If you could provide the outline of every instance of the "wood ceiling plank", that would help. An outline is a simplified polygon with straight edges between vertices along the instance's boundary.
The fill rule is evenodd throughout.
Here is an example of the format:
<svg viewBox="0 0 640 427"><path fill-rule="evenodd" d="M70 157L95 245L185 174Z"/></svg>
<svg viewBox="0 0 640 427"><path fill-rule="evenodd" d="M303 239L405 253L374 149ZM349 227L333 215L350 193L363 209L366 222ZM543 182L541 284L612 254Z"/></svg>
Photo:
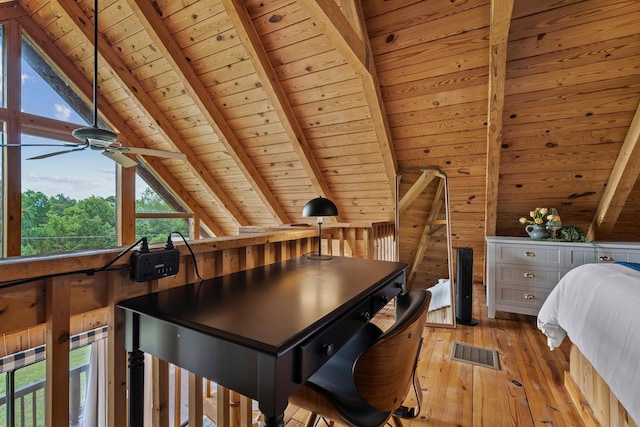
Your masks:
<svg viewBox="0 0 640 427"><path fill-rule="evenodd" d="M219 2L205 2L198 0L190 0L190 4L185 4L185 1L177 2L171 0L163 2L154 1L157 13L161 16L167 27L172 29L172 34L189 29L194 23L208 19L215 19L219 24L228 21L224 15L224 6Z"/></svg>
<svg viewBox="0 0 640 427"><path fill-rule="evenodd" d="M610 176L587 233L587 238L592 239L604 240L609 238L626 202L640 175L640 164L637 160L640 156L640 106L639 106L632 121L620 152L617 157Z"/></svg>
<svg viewBox="0 0 640 427"><path fill-rule="evenodd" d="M445 92L449 90L458 90L471 87L486 87L488 79L488 67L484 68L470 69L455 72L445 75L424 76L418 80L383 87L382 91L385 98L386 102L396 102L404 97L411 97L409 95L416 97L425 96L429 96L432 92L435 93ZM394 109L389 110L395 113Z"/></svg>
<svg viewBox="0 0 640 427"><path fill-rule="evenodd" d="M637 63L637 55L640 55L640 49L636 49L636 56L616 60L610 58L601 62L593 61L590 65L573 66L569 68L556 70L549 72L541 72L508 80L506 91L510 96L522 93L529 94L534 91L555 90L559 88L575 92L577 87L581 85L597 82L603 87L609 86L611 80L623 79L635 75L640 75L640 68Z"/></svg>
<svg viewBox="0 0 640 427"><path fill-rule="evenodd" d="M252 185L256 193L262 200L266 208L275 219L282 223L289 223L286 215L264 181L259 175L244 152L232 130L229 126L184 56L180 48L169 32L154 8L150 3L140 0L128 0L128 4L140 19L141 23L156 45L163 53L166 59L185 84L186 89L202 112L209 125L219 134L223 136L222 142ZM234 217L238 219L239 225L249 225L241 212L222 191L214 189L219 188L217 181L212 178L206 180L208 185L213 189L218 196L224 198L223 206L227 206ZM199 175L208 175L206 168L198 167ZM190 151L185 143L180 148Z"/></svg>
<svg viewBox="0 0 640 427"><path fill-rule="evenodd" d="M386 54L422 43L427 44L445 39L448 41L449 37L487 27L487 17L489 13L489 5L486 1L476 7L462 11L453 15L446 16L442 18L419 23L419 24L399 29L390 34L384 34L371 39L373 53L376 57L383 56Z"/></svg>
<svg viewBox="0 0 640 427"><path fill-rule="evenodd" d="M446 57L448 62L456 64L462 57L473 54L473 51L480 50L486 51L487 39L487 28L480 28L478 29L450 36L446 39L446 43L427 42L406 47L402 49L393 50L385 54L376 57L376 68L379 73L409 66L414 66L438 59L444 60ZM430 65L428 69L432 72L438 68Z"/></svg>
<svg viewBox="0 0 640 427"><path fill-rule="evenodd" d="M433 93L429 93L425 90L417 90L415 94L394 100L390 100L386 103L390 111L394 111L394 114L422 111L426 109L432 110L448 106L453 106L481 101L486 101L486 95L488 88L487 83L480 85L467 87L458 89L454 87Z"/></svg>
<svg viewBox="0 0 640 427"><path fill-rule="evenodd" d="M576 146L604 144L622 144L627 133L629 127L615 127L614 123L613 126L602 129L594 127L588 131L583 130L574 132L569 131L568 133L557 132L553 134L548 134L525 136L508 135L503 138L503 149L508 150L513 152L518 151L534 150L557 147L567 148ZM513 131L515 127L510 127L509 130ZM626 119L621 125L628 123Z"/></svg>
<svg viewBox="0 0 640 427"><path fill-rule="evenodd" d="M369 39L366 34L357 34L333 0L303 0L299 2L309 14L311 18L323 31L340 54L344 56L360 77L362 86L367 99L374 129L377 135L383 161L383 165L388 177L389 183L394 183L398 170L394 152L385 109L376 72L371 60L371 49L368 43ZM364 21L364 16L360 7L357 13L359 20ZM395 186L390 187L391 192L395 194Z"/></svg>
<svg viewBox="0 0 640 427"><path fill-rule="evenodd" d="M292 87L288 95L293 107L297 106L325 100L329 100L356 93L361 93L361 88L358 80L354 74L352 78L326 82L323 86L303 86L301 85ZM342 67L333 71L340 72Z"/></svg>
<svg viewBox="0 0 640 427"><path fill-rule="evenodd" d="M563 26L551 31L543 31L544 23L533 22L528 25L532 27L523 39L521 33L514 31L514 37L509 44L509 57L511 61L529 56L535 51L538 56L559 50L559 45L563 50L599 42L609 39L617 39L637 34L637 14L631 9L625 14L608 23L606 19L594 19L596 15L587 20L583 18L578 14L575 22L571 25L565 20ZM541 19L537 15L535 19ZM582 7L582 3L578 6Z"/></svg>
<svg viewBox="0 0 640 427"><path fill-rule="evenodd" d="M640 98L640 93L630 93L628 89L613 89L611 90L604 90L600 93L587 93L565 102L558 100L554 103L533 102L528 104L519 104L508 109L509 116L505 121L505 125L538 122L547 120L552 116L554 120L571 119L580 119L594 115L630 112L634 112Z"/></svg>

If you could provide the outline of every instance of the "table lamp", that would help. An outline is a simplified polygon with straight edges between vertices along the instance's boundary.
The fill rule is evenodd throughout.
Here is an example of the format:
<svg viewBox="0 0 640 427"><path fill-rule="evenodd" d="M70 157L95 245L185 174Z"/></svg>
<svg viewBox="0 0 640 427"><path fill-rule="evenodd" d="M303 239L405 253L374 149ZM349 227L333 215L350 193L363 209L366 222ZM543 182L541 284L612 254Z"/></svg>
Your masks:
<svg viewBox="0 0 640 427"><path fill-rule="evenodd" d="M335 204L330 200L322 197L318 197L307 202L303 209L302 213L303 217L317 217L318 231L318 252L306 254L305 256L310 259L325 260L331 259L332 255L322 255L321 250L321 228L324 215L325 216L338 216L338 210Z"/></svg>

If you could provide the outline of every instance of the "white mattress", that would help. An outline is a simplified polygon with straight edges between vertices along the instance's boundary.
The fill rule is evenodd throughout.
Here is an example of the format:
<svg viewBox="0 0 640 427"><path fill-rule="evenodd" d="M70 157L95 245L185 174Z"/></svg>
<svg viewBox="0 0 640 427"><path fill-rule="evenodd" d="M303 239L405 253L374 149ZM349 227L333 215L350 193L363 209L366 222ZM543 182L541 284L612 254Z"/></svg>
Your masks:
<svg viewBox="0 0 640 427"><path fill-rule="evenodd" d="M539 312L537 321L538 327L548 338L548 344L552 350L560 345L566 336L577 346L582 353L605 381L636 423L640 424L640 271L618 264L587 264L569 271L552 291Z"/></svg>

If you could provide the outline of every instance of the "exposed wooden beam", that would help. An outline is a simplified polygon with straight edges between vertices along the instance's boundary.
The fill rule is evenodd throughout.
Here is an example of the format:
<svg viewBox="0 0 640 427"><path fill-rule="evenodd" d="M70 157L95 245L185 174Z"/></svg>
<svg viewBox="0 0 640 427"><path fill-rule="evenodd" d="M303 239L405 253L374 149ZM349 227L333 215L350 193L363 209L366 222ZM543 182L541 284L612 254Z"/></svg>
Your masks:
<svg viewBox="0 0 640 427"><path fill-rule="evenodd" d="M133 244L136 240L135 190L135 177L136 173L135 168L124 168L117 164L116 179L117 211L117 246L123 246Z"/></svg>
<svg viewBox="0 0 640 427"><path fill-rule="evenodd" d="M19 6L17 2L13 1L9 1L7 2L0 2L0 23L22 16L27 16L26 12Z"/></svg>
<svg viewBox="0 0 640 427"><path fill-rule="evenodd" d="M211 190L212 195L223 209L241 226L249 223L240 210L227 195L223 189L200 161L195 153L182 140L181 136L163 112L142 87L135 77L102 35L98 36L99 54L103 61L111 68L114 76L125 90L129 92L131 98L141 110L146 112L158 125L157 129L169 144L187 156L186 163L195 177ZM78 26L79 32L84 38L85 43L93 45L93 24L74 0L56 0L71 20ZM110 121L114 119L105 115ZM117 130L121 132L120 128L116 126ZM104 111L101 105L100 109Z"/></svg>
<svg viewBox="0 0 640 427"><path fill-rule="evenodd" d="M427 170L424 170L422 174L418 178L408 191L407 191L401 199L398 205L398 213L399 215L403 213L423 191L435 177L435 175Z"/></svg>
<svg viewBox="0 0 640 427"><path fill-rule="evenodd" d="M43 31L30 17L20 18L20 23L30 37L52 61L54 66L64 75L71 77L70 82L78 93L83 95L86 99L90 99L92 92L92 82L81 76L76 68ZM172 188L186 206L190 206L194 212L198 215L203 223L219 236L227 234L217 226L215 220L208 215L190 195L188 191L184 189L166 168L162 160L146 158L147 162L152 164L154 171L164 180L170 179L174 181ZM111 125L118 130L131 146L144 147L144 145L137 135L128 125L113 109L109 104L100 106L101 113L108 117Z"/></svg>
<svg viewBox="0 0 640 427"><path fill-rule="evenodd" d="M502 140L502 119L504 107L504 97L507 54L507 45L514 0L491 0L490 42L488 106L487 131L487 153L485 195L485 236L494 236L496 232L496 226L500 164L500 159Z"/></svg>
<svg viewBox="0 0 640 427"><path fill-rule="evenodd" d="M175 40L160 17L152 2L145 0L126 0L153 41L154 45L158 48L182 81L186 90L193 99L211 127L216 131L230 156L235 162L275 220L281 223L290 223L288 216L255 167L228 123L186 58ZM212 182L216 189L216 193L223 194L222 188ZM240 225L244 225L248 222L243 219ZM226 197L227 203L231 204L230 200ZM202 167L200 171L206 171ZM240 215L239 211L234 215Z"/></svg>
<svg viewBox="0 0 640 427"><path fill-rule="evenodd" d="M2 224L3 230L2 257L21 256L21 229L22 205L21 200L22 196L21 181L21 147L4 147L2 154L3 169L2 189L3 193L2 204L3 219ZM21 124L20 117L21 95L21 28L16 20L5 23L5 29L6 47L5 56L8 60L4 72L6 76L6 94L8 106L5 125L6 139L6 144L21 144Z"/></svg>
<svg viewBox="0 0 640 427"><path fill-rule="evenodd" d="M640 175L640 143L640 104L633 118L619 154L617 158L587 234L587 238L593 240L601 240L609 238L627 200Z"/></svg>
<svg viewBox="0 0 640 427"><path fill-rule="evenodd" d="M354 69L360 77L366 99L368 104L375 133L380 147L380 151L389 183L395 182L398 169L390 131L375 68L372 63L371 52L367 34L358 34L337 5L334 0L300 0L300 2L312 19L322 30L336 49ZM352 8L349 16L358 15L359 23L354 27L364 31L365 29L363 15L360 3L355 1L355 12ZM395 186L391 184L391 190L395 199Z"/></svg>
<svg viewBox="0 0 640 427"><path fill-rule="evenodd" d="M243 2L239 0L222 0L226 10L245 49L251 58L258 78L267 94L282 125L291 142L294 149L317 195L334 200L330 190L317 163L294 111L273 67L270 60ZM331 217L334 221L341 222L340 217Z"/></svg>

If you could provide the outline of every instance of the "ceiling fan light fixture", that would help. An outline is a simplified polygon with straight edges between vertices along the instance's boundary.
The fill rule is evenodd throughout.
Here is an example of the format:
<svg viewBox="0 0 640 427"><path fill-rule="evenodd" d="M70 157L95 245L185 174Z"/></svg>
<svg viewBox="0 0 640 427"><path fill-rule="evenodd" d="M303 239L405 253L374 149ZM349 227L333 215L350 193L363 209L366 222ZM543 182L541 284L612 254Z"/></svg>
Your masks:
<svg viewBox="0 0 640 427"><path fill-rule="evenodd" d="M94 126L92 127L84 127L73 130L72 133L73 137L83 142L87 142L91 140L95 140L103 142L109 145L113 143L117 142L118 138L117 134L109 130L99 128Z"/></svg>

